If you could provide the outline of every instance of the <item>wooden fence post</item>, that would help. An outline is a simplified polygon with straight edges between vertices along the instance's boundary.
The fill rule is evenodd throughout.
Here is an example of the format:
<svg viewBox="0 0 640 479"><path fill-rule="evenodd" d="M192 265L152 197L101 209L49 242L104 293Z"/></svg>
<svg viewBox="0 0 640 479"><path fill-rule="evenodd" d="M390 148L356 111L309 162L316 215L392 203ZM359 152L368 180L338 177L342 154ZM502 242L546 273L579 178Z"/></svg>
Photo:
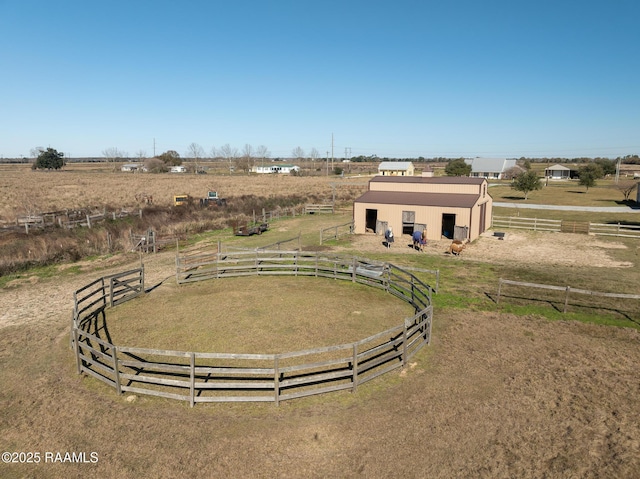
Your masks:
<svg viewBox="0 0 640 479"><path fill-rule="evenodd" d="M354 258L353 263L352 280L352 282L356 283L356 271L358 259Z"/></svg>
<svg viewBox="0 0 640 479"><path fill-rule="evenodd" d="M407 321L406 317L404 321L403 334L403 343L402 362L402 366L405 367L406 366L407 358Z"/></svg>
<svg viewBox="0 0 640 479"><path fill-rule="evenodd" d="M502 278L500 278L499 281L498 291L496 300L496 304L499 304L500 300L501 292Z"/></svg>
<svg viewBox="0 0 640 479"><path fill-rule="evenodd" d="M112 350L113 364L116 387L117 394L120 395L122 394L121 387L119 371L118 367L117 350L117 346L113 346Z"/></svg>
<svg viewBox="0 0 640 479"><path fill-rule="evenodd" d="M195 353L191 351L190 356L190 406L194 408L195 400Z"/></svg>
<svg viewBox="0 0 640 479"><path fill-rule="evenodd" d="M565 301L564 306L563 313L566 313L567 309L569 296L570 290L570 286L567 286L566 288Z"/></svg>
<svg viewBox="0 0 640 479"><path fill-rule="evenodd" d="M278 357L276 354L274 357L274 399L276 406L279 406L279 370Z"/></svg>
<svg viewBox="0 0 640 479"><path fill-rule="evenodd" d="M74 328L73 332L74 334L75 351L76 355L76 359L77 371L80 375L82 371L81 367L80 350L79 340L79 336L77 328Z"/></svg>
<svg viewBox="0 0 640 479"><path fill-rule="evenodd" d="M353 343L353 359L352 366L353 370L352 377L352 392L355 393L357 389L358 376L357 372L358 368L358 362L357 343Z"/></svg>

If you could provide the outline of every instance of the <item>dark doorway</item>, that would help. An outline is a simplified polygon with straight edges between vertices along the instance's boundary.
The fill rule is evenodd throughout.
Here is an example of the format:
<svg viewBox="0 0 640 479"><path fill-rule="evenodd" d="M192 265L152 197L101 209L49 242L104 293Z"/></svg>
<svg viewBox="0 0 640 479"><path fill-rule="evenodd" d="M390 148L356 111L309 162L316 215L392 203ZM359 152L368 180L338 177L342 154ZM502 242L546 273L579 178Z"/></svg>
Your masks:
<svg viewBox="0 0 640 479"><path fill-rule="evenodd" d="M442 214L442 236L448 239L453 239L454 235L454 231L456 215L454 214Z"/></svg>
<svg viewBox="0 0 640 479"><path fill-rule="evenodd" d="M366 209L366 222L365 226L367 230L376 231L377 215L377 209Z"/></svg>

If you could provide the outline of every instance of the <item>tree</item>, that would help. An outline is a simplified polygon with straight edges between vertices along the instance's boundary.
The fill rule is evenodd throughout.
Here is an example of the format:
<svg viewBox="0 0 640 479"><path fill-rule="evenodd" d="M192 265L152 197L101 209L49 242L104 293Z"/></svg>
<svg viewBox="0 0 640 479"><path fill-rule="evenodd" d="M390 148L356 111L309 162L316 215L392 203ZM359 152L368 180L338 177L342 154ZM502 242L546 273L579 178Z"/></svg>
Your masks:
<svg viewBox="0 0 640 479"><path fill-rule="evenodd" d="M233 165L234 161L238 156L238 151L236 148L232 147L227 143L221 147L217 152L219 156L228 161L229 165L230 175L233 170Z"/></svg>
<svg viewBox="0 0 640 479"><path fill-rule="evenodd" d="M518 175L522 174L525 170L521 167L517 165L516 165L504 171L502 175L502 178L506 180L511 180L515 179Z"/></svg>
<svg viewBox="0 0 640 479"><path fill-rule="evenodd" d="M38 169L47 169L49 170L62 168L65 164L64 158L64 153L58 151L52 148L47 148L46 150L41 152L38 156L34 165Z"/></svg>
<svg viewBox="0 0 640 479"><path fill-rule="evenodd" d="M601 168L598 164L593 163L589 163L579 169L579 185L586 187L586 191L588 192L589 187L593 187L596 183L596 179L603 177L603 172Z"/></svg>
<svg viewBox="0 0 640 479"><path fill-rule="evenodd" d="M41 153L45 151L45 148L40 146L33 148L30 151L30 156L35 160Z"/></svg>
<svg viewBox="0 0 640 479"><path fill-rule="evenodd" d="M624 200L629 201L632 193L637 188L637 183L632 180L627 181L621 181L614 185L613 187L624 195Z"/></svg>
<svg viewBox="0 0 640 479"><path fill-rule="evenodd" d="M164 162L168 166L177 166L182 164L182 160L179 154L174 150L167 150L167 151L158 156L157 158Z"/></svg>
<svg viewBox="0 0 640 479"><path fill-rule="evenodd" d="M197 174L199 171L199 159L204 157L204 150L199 144L195 143L191 143L188 148L188 152L187 154L194 162L194 172Z"/></svg>
<svg viewBox="0 0 640 479"><path fill-rule="evenodd" d="M445 174L448 176L469 176L472 169L471 165L467 163L461 158L454 160L450 161L445 168Z"/></svg>
<svg viewBox="0 0 640 479"><path fill-rule="evenodd" d="M309 158L313 161L315 161L319 159L320 158L320 154L318 150L316 148L312 148L309 154Z"/></svg>
<svg viewBox="0 0 640 479"><path fill-rule="evenodd" d="M259 145L256 150L256 157L261 159L263 164L265 159L270 157L271 154L268 149L265 145Z"/></svg>
<svg viewBox="0 0 640 479"><path fill-rule="evenodd" d="M103 155L108 163L113 163L113 168L115 172L116 167L116 163L126 156L126 154L115 147L110 147L103 150Z"/></svg>
<svg viewBox="0 0 640 479"><path fill-rule="evenodd" d="M511 186L515 190L524 192L525 196L524 200L527 200L529 192L541 189L542 187L540 180L537 175L534 171L527 171L521 173L515 177Z"/></svg>
<svg viewBox="0 0 640 479"><path fill-rule="evenodd" d="M163 173L168 171L166 164L161 160L157 158L152 158L145 160L144 165L148 172L153 173Z"/></svg>
<svg viewBox="0 0 640 479"><path fill-rule="evenodd" d="M305 157L305 153L303 149L302 148L298 146L292 150L291 157L299 161Z"/></svg>
<svg viewBox="0 0 640 479"><path fill-rule="evenodd" d="M253 166L253 147L249 144L245 144L242 151L240 157L236 159L236 167L240 170L245 172L249 174Z"/></svg>
<svg viewBox="0 0 640 479"><path fill-rule="evenodd" d="M617 168L617 160L611 160L604 158L596 158L593 162L601 168L603 177L607 175L615 175Z"/></svg>

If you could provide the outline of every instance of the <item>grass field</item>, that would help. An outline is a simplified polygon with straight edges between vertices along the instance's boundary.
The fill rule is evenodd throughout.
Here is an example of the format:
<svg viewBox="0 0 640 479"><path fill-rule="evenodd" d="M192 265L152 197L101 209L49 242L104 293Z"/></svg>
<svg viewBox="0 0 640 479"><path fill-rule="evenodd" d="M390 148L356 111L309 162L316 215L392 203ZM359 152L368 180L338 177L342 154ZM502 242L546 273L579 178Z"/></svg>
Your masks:
<svg viewBox="0 0 640 479"><path fill-rule="evenodd" d="M637 366L640 361L639 301L603 301L588 297L572 299L567 315L557 311L561 299L539 292L513 290L499 306L494 301L498 278L570 285L587 289L636 293L640 246L637 240L511 231L503 243L487 236L475 241L459 258L444 254L446 243L431 242L424 253L415 252L399 239L390 251L372 234L324 243L328 251L390 261L395 264L440 271L440 291L435 297L433 344L420 352L406 369L388 374L359 387L357 393L341 392L272 405L254 404L213 404L190 407L174 401L135 395L117 396L113 389L92 378L77 376L68 337L73 291L97 277L139 265L138 254L116 253L22 272L0 285L0 450L11 452L96 452L98 463L0 464L0 478L129 477L403 477L570 478L639 477L640 468L640 400ZM235 347L245 343L244 330L255 339L254 348L273 348L272 333L302 347L327 336L332 342L339 337L336 317L349 319L340 325L350 338L386 323L383 312L407 305L370 289L326 279L298 284L291 278L262 278L178 287L174 284L174 251L143 257L148 286L162 285L146 297L114 309L114 336L124 339L138 331L152 344L190 348ZM319 249L318 230L345 221L349 214L307 216L278 220L262 237L233 237L229 230L202 231L190 238L202 245L258 246L299 236L305 249ZM283 190L273 189L273 195L287 194L298 178L282 179ZM239 307L244 318L239 324L224 321ZM264 290L283 292L286 302L277 293L262 301ZM118 185L119 172L104 184ZM434 278L430 273L418 273L430 284ZM331 184L325 184L322 195L331 195ZM609 214L604 220L615 221L620 214ZM190 317L174 318L186 310ZM233 180L251 183L253 177ZM216 328L202 333L212 323Z"/></svg>

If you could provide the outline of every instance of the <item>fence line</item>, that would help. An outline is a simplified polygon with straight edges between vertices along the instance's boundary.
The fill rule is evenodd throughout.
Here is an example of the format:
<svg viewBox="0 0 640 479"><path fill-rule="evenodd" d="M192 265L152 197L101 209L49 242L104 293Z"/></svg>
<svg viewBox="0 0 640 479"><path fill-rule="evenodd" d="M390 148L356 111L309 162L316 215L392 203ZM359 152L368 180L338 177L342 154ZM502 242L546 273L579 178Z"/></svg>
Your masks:
<svg viewBox="0 0 640 479"><path fill-rule="evenodd" d="M75 292L72 326L72 345L75 351L78 374L85 373L115 388L118 393L129 392L187 401L192 407L197 403L218 402L263 401L276 402L342 390L356 391L358 386L392 370L403 366L425 345L430 344L432 321L431 288L413 275L391 264L359 258L276 251L215 253L209 255L217 260L207 267L216 269L216 277L239 276L246 274L271 274L306 275L346 280L381 288L412 305L415 313L394 327L355 342L277 354L246 354L176 351L117 346L110 342L106 333L106 310L117 303L117 297L126 302L145 288L134 281L136 270L98 279ZM198 280L207 279L211 275L200 275ZM195 270L204 268L205 260ZM182 264L182 258L175 263Z"/></svg>
<svg viewBox="0 0 640 479"><path fill-rule="evenodd" d="M495 216L494 214L493 219L493 228L522 229L537 231L566 232L583 233L598 236L611 236L637 238L640 239L640 226L636 225L629 225L622 223L609 224L582 222L567 220L556 220L535 218Z"/></svg>
<svg viewBox="0 0 640 479"><path fill-rule="evenodd" d="M334 204L307 204L304 210L305 214L328 213L333 214L335 211Z"/></svg>
<svg viewBox="0 0 640 479"><path fill-rule="evenodd" d="M499 281L496 303L499 305L502 291L502 285L512 285L533 288L560 291L565 291L565 296L563 313L567 312L569 297L570 293L601 297L624 299L640 299L640 295L619 293L610 293L593 291L565 286L560 286L534 283L514 281L500 278Z"/></svg>
<svg viewBox="0 0 640 479"><path fill-rule="evenodd" d="M324 240L331 239L337 239L342 236L353 234L354 226L353 220L352 221L342 224L321 229L320 232L320 245L322 245ZM328 231L332 233L327 235Z"/></svg>

